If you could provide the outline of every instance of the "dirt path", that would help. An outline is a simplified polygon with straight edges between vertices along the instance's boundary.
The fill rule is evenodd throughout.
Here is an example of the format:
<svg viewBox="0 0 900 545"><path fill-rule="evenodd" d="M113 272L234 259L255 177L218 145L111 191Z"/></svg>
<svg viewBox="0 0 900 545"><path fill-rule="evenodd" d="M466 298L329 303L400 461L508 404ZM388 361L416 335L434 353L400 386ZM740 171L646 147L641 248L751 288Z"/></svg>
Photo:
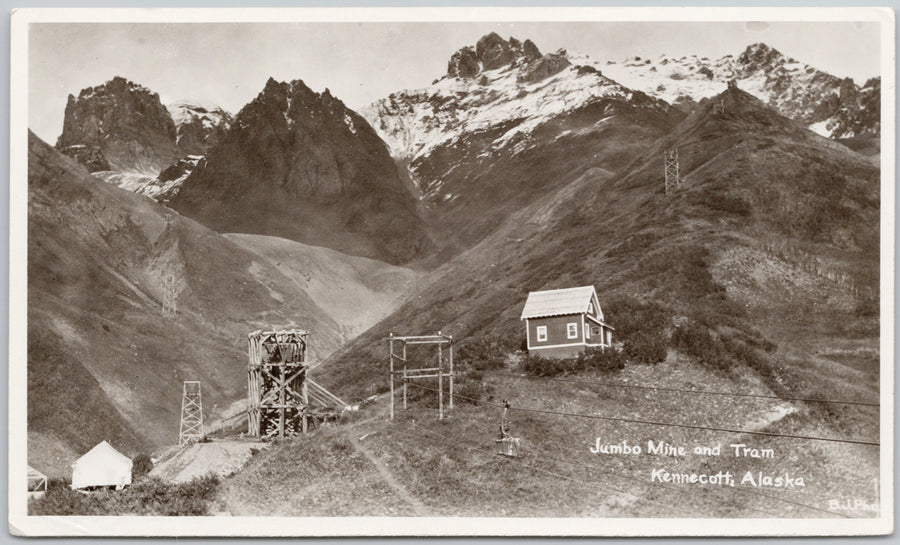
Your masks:
<svg viewBox="0 0 900 545"><path fill-rule="evenodd" d="M392 489L407 503L413 508L415 515L420 516L426 516L430 514L428 509L424 504L411 494L394 478L389 470L381 461L362 445L353 430L348 430L344 433L355 449L366 457L375 467L387 485Z"/></svg>

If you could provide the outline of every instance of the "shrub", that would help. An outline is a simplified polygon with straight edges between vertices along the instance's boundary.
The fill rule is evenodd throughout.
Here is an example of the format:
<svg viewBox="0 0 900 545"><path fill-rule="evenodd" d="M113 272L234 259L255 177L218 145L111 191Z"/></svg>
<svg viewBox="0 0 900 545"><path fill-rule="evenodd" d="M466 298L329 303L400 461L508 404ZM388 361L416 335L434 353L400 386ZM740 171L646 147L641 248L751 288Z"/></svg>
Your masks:
<svg viewBox="0 0 900 545"><path fill-rule="evenodd" d="M667 355L667 344L666 339L662 331L653 331L645 333L633 335L624 342L623 350L623 354L626 359L634 363L655 364L664 361Z"/></svg>
<svg viewBox="0 0 900 545"><path fill-rule="evenodd" d="M606 372L611 372L623 369L625 365L625 358L623 354L611 348L604 349L594 348L587 348L579 357L579 362L582 369L591 369Z"/></svg>
<svg viewBox="0 0 900 545"><path fill-rule="evenodd" d="M529 355L523 364L523 369L528 373L536 376L545 377L550 377L559 375L568 372L579 370L578 361L573 358L569 359L549 358Z"/></svg>
<svg viewBox="0 0 900 545"><path fill-rule="evenodd" d="M483 398L493 393L493 387L485 384L479 380L464 380L455 386L455 394L460 394L454 398L456 403L463 402L478 406Z"/></svg>
<svg viewBox="0 0 900 545"><path fill-rule="evenodd" d="M675 328L671 337L671 346L683 354L696 358L701 364L724 371L730 368L730 363L720 344L714 339L707 328L696 322L691 321Z"/></svg>
<svg viewBox="0 0 900 545"><path fill-rule="evenodd" d="M44 497L29 504L29 515L141 515L164 516L201 516L210 514L210 507L216 496L220 480L217 476L211 474L186 483L176 484L166 483L156 478L148 478L120 491L108 490L99 490L86 494L70 489L65 481L52 480Z"/></svg>
<svg viewBox="0 0 900 545"><path fill-rule="evenodd" d="M720 211L738 216L745 217L752 214L752 205L742 197L719 193L704 192L693 195L691 199L691 203L702 205L712 210Z"/></svg>
<svg viewBox="0 0 900 545"><path fill-rule="evenodd" d="M766 379L768 384L777 390L780 388L775 380L774 370L765 357L752 345L739 339L740 333L731 335L721 334L714 337L710 330L695 322L689 322L676 328L672 334L671 343L672 347L682 353L696 358L700 363L722 371L729 372L741 365L749 367ZM767 341L759 341L755 345L765 349L772 344Z"/></svg>
<svg viewBox="0 0 900 545"><path fill-rule="evenodd" d="M880 304L877 298L865 298L857 303L854 310L857 317L871 317L878 316L880 311Z"/></svg>
<svg viewBox="0 0 900 545"><path fill-rule="evenodd" d="M664 330L670 324L670 316L667 310L655 302L645 303L631 297L625 297L612 300L604 306L606 315L610 323L615 326L616 330L614 334L617 339L624 342L633 337L655 333Z"/></svg>
<svg viewBox="0 0 900 545"><path fill-rule="evenodd" d="M132 474L134 479L140 479L147 475L153 468L153 463L149 454L141 453L136 456L133 461Z"/></svg>
<svg viewBox="0 0 900 545"><path fill-rule="evenodd" d="M514 351L518 346L519 337L509 341L507 337L500 337L489 336L468 339L460 343L456 348L455 361L461 369L472 369L483 370L499 369L505 367L507 354Z"/></svg>
<svg viewBox="0 0 900 545"><path fill-rule="evenodd" d="M530 355L524 362L522 367L524 371L535 376L550 377L566 373L571 373L593 369L606 372L612 372L624 368L625 358L622 354L611 348L604 350L597 348L588 348L576 357L568 358L552 358Z"/></svg>
<svg viewBox="0 0 900 545"><path fill-rule="evenodd" d="M667 340L666 329L670 326L671 319L667 310L655 303L643 303L633 298L624 298L615 300L608 304L606 313L614 324L616 328L615 336L623 343L623 358L634 363L654 364L665 360Z"/></svg>

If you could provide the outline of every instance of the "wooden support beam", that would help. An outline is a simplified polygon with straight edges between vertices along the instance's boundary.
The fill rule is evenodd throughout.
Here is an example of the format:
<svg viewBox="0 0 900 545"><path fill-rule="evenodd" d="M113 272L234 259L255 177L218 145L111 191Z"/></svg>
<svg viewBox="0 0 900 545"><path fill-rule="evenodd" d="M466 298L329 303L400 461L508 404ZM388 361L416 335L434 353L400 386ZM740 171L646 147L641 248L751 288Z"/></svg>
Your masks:
<svg viewBox="0 0 900 545"><path fill-rule="evenodd" d="M390 408L390 419L393 420L394 418L394 360L393 339L393 335L391 332L389 344L390 364L390 395L391 399Z"/></svg>
<svg viewBox="0 0 900 545"><path fill-rule="evenodd" d="M395 340L405 342L405 341L416 340L439 339L443 337L436 335L417 335L419 336L411 335L406 336L393 336L392 338Z"/></svg>
<svg viewBox="0 0 900 545"><path fill-rule="evenodd" d="M404 410L407 410L407 380L406 382L407 374L407 346L405 342L403 345L403 378L404 376L403 385L403 406Z"/></svg>
<svg viewBox="0 0 900 545"><path fill-rule="evenodd" d="M398 374L402 374L405 372L406 374L411 376L416 373L421 372L426 372L439 371L442 369L439 367L432 367L428 368L411 369L407 370L398 372Z"/></svg>
<svg viewBox="0 0 900 545"><path fill-rule="evenodd" d="M449 347L449 407L452 411L454 404L454 376L453 359L453 351L452 336L450 337L451 341Z"/></svg>
<svg viewBox="0 0 900 545"><path fill-rule="evenodd" d="M443 345L438 343L438 366L439 370L438 375L438 379L439 413L439 419L443 419L443 349Z"/></svg>
<svg viewBox="0 0 900 545"><path fill-rule="evenodd" d="M452 409L454 404L453 399L454 385L453 378L453 338L440 332L436 335L404 336L396 336L391 332L387 338L389 344L391 412L389 417L393 420L395 400L394 384L397 374L401 376L403 392L403 406L405 410L408 406L408 381L421 378L438 378L438 394L439 418L443 419L444 411L443 397L444 397L443 381L445 377L449 379L449 388L450 396L448 408ZM416 344L430 344L437 345L437 367L430 367L410 369L408 359L407 346ZM395 341L403 344L402 355L395 353L394 346ZM401 371L395 367L395 359L404 363ZM445 364L444 344L448 345L447 363ZM449 366L449 372L445 369L445 365Z"/></svg>

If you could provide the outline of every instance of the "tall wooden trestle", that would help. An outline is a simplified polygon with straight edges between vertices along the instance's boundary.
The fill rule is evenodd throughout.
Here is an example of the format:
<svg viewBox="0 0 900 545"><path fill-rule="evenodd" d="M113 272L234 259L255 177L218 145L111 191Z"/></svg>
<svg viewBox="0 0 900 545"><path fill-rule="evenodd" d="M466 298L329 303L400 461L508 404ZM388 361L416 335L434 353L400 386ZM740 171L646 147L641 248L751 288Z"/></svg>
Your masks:
<svg viewBox="0 0 900 545"><path fill-rule="evenodd" d="M300 330L281 331L257 331L249 334L248 395L249 399L248 416L248 433L252 436L262 438L293 436L307 431L308 423L309 399L307 379L308 364L307 359L307 332Z"/></svg>
<svg viewBox="0 0 900 545"><path fill-rule="evenodd" d="M390 419L394 418L394 385L396 376L401 376L403 396L403 408L407 409L407 384L409 380L427 378L438 378L438 394L439 418L443 418L444 413L443 392L443 378L449 378L449 409L453 409L453 338L438 331L438 335L412 336L394 336L392 332L388 338L390 359L390 394L391 398ZM407 345L429 344L437 345L437 366L411 369L408 367L407 354ZM447 362L449 370L445 371L444 345L448 345L448 355ZM402 370L396 370L395 361L402 362ZM400 355L395 352L395 345L402 347Z"/></svg>

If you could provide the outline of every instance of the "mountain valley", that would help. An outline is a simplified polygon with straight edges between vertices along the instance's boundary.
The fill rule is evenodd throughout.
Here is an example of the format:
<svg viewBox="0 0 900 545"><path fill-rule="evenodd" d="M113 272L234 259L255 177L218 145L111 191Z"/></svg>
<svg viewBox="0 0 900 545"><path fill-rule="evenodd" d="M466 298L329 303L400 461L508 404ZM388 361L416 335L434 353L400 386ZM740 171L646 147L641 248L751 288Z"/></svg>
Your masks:
<svg viewBox="0 0 900 545"><path fill-rule="evenodd" d="M177 438L182 380L203 380L204 407L211 422L239 414L246 398L247 333L259 329L300 327L311 332L312 378L355 408L303 437L275 442L221 482L211 512L243 515L832 517L825 499L841 494L871 495L870 479L878 475L881 260L880 77L861 85L815 69L760 43L735 56L600 60L565 50L544 53L534 42L491 33L451 54L446 72L420 90L400 90L355 111L329 92L273 79L235 115L196 99L163 106L157 93L119 77L68 98L65 126L54 149L29 132L28 211L28 463L64 478L73 459L104 438L131 455L160 451ZM613 349L569 361L528 357L521 310L530 291L593 285L615 334ZM441 333L454 337L456 390L429 378L403 387L404 410L389 405L388 336ZM646 476L664 465L673 473L798 471L809 484L805 489L766 492L657 485ZM600 436L610 443L715 445L741 442L779 452L773 461L601 456L587 450ZM496 431L504 401L509 403L514 434L523 440L521 458L496 456ZM234 440L247 429L242 422L219 426L212 440ZM436 416L438 388L457 403L444 420ZM409 362L433 363L434 354L413 347ZM665 158L677 157L677 177L667 181ZM167 295L177 301L177 313L163 312Z"/></svg>

